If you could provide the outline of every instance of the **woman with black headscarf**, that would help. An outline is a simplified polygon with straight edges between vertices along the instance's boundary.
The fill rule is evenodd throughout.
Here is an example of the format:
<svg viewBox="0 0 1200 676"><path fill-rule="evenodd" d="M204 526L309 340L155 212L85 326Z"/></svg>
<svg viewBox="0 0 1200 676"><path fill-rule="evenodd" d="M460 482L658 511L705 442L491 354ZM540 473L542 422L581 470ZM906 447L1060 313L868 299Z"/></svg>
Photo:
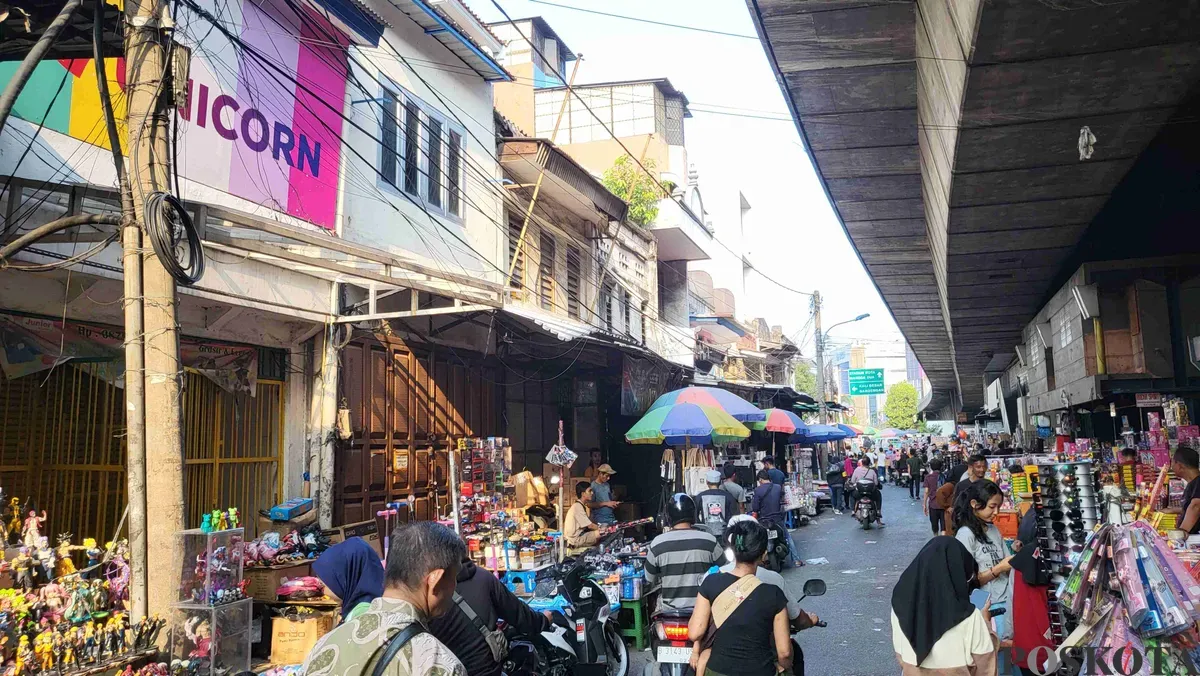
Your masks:
<svg viewBox="0 0 1200 676"><path fill-rule="evenodd" d="M929 541L900 577L893 592L891 621L894 648L904 676L995 676L997 672L997 640L984 613L971 604L970 593L976 586L977 566L973 557L957 539L946 536L938 536Z"/></svg>

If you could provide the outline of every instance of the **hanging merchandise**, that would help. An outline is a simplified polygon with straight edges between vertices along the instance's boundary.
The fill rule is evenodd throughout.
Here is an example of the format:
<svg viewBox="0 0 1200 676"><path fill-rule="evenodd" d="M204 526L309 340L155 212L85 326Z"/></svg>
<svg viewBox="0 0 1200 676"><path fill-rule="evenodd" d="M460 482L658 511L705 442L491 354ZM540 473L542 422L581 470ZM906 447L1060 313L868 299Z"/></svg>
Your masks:
<svg viewBox="0 0 1200 676"><path fill-rule="evenodd" d="M1074 558L1075 567L1058 591L1064 611L1078 620L1080 627L1063 644L1064 648L1108 650L1130 647L1144 656L1147 648L1162 648L1161 655L1169 670L1157 673L1177 673L1179 659L1185 653L1194 664L1198 656L1195 638L1195 622L1200 619L1200 586L1165 540L1143 522L1128 525L1105 525L1092 535Z"/></svg>

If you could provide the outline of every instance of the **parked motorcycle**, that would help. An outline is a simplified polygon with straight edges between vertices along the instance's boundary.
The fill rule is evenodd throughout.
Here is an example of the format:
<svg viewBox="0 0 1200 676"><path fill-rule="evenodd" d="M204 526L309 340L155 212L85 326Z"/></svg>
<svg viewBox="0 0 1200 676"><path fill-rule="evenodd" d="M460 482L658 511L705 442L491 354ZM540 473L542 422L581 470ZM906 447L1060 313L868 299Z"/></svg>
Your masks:
<svg viewBox="0 0 1200 676"><path fill-rule="evenodd" d="M788 530L783 525L768 522L763 524L768 532L768 541L766 567L775 572L781 572L790 557L790 550L787 539L789 535Z"/></svg>
<svg viewBox="0 0 1200 676"><path fill-rule="evenodd" d="M854 517L862 526L864 530L869 530L875 522L879 519L880 515L876 505L876 498L879 488L872 482L859 481L855 487L857 498L854 510Z"/></svg>
<svg viewBox="0 0 1200 676"><path fill-rule="evenodd" d="M611 615L611 605L602 587L589 577L590 569L581 562L569 559L549 569L555 583L556 598L561 598L561 616L556 614L554 624L549 631L530 637L506 630L510 646L505 665L505 674L525 676L626 676L629 668L629 656L615 620Z"/></svg>

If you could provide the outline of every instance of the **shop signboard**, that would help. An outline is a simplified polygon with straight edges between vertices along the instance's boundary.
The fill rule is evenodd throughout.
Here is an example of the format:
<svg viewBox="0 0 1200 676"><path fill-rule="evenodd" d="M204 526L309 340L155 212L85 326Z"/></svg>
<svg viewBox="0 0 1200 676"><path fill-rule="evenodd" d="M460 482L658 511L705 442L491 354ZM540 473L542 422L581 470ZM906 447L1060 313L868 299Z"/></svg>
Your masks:
<svg viewBox="0 0 1200 676"><path fill-rule="evenodd" d="M69 362L91 364L90 373L123 388L124 372L123 330L115 327L11 314L0 313L0 369L6 378L13 379L48 370ZM180 341L180 359L183 365L205 376L227 391L255 394L258 371L258 349L251 346L221 344L185 338Z"/></svg>
<svg viewBox="0 0 1200 676"><path fill-rule="evenodd" d="M1140 408L1156 408L1162 406L1162 395L1158 393L1136 393L1135 396L1136 406Z"/></svg>
<svg viewBox="0 0 1200 676"><path fill-rule="evenodd" d="M884 372L883 368L872 368L868 369L849 369L848 374L849 392L850 396L860 396L884 394L885 390Z"/></svg>
<svg viewBox="0 0 1200 676"><path fill-rule="evenodd" d="M194 6L222 18L222 24L242 42L237 45L186 5L174 18L179 26L175 38L192 49L184 102L177 110L181 120L176 161L180 176L185 177L183 197L245 209L244 204L259 205L308 221L326 230L335 230L342 159L343 104L347 89L349 35L315 9L303 3L201 0ZM51 137L52 154L68 157L75 174L88 179L98 154L78 153L82 144L108 149L93 59L45 59L34 70L26 88L27 92L58 92L47 106L48 95L23 96L14 108L13 115L68 138ZM124 119L126 90L124 58L105 58L110 94L117 119ZM0 82L8 82L18 62L0 63ZM121 145L129 149L124 123L119 125ZM111 170L91 182L110 184Z"/></svg>
<svg viewBox="0 0 1200 676"><path fill-rule="evenodd" d="M621 414L625 416L641 416L655 400L664 393L668 374L665 370L649 360L635 358L625 354L623 360L621 388Z"/></svg>

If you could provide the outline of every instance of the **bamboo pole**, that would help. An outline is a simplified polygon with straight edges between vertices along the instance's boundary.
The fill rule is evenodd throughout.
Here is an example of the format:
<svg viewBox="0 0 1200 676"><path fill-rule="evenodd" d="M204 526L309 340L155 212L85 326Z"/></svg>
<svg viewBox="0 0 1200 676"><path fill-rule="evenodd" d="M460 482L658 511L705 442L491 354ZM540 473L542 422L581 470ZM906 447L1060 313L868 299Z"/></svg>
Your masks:
<svg viewBox="0 0 1200 676"><path fill-rule="evenodd" d="M526 236L528 225L540 193L540 189L545 175L545 166L540 167L532 196L526 210L522 226L506 278L506 283L511 281L514 273L516 264L522 253ZM582 58L577 58L573 66L571 75L555 123L550 139L550 143L554 144L565 111L570 98L570 88L574 82L577 71Z"/></svg>

